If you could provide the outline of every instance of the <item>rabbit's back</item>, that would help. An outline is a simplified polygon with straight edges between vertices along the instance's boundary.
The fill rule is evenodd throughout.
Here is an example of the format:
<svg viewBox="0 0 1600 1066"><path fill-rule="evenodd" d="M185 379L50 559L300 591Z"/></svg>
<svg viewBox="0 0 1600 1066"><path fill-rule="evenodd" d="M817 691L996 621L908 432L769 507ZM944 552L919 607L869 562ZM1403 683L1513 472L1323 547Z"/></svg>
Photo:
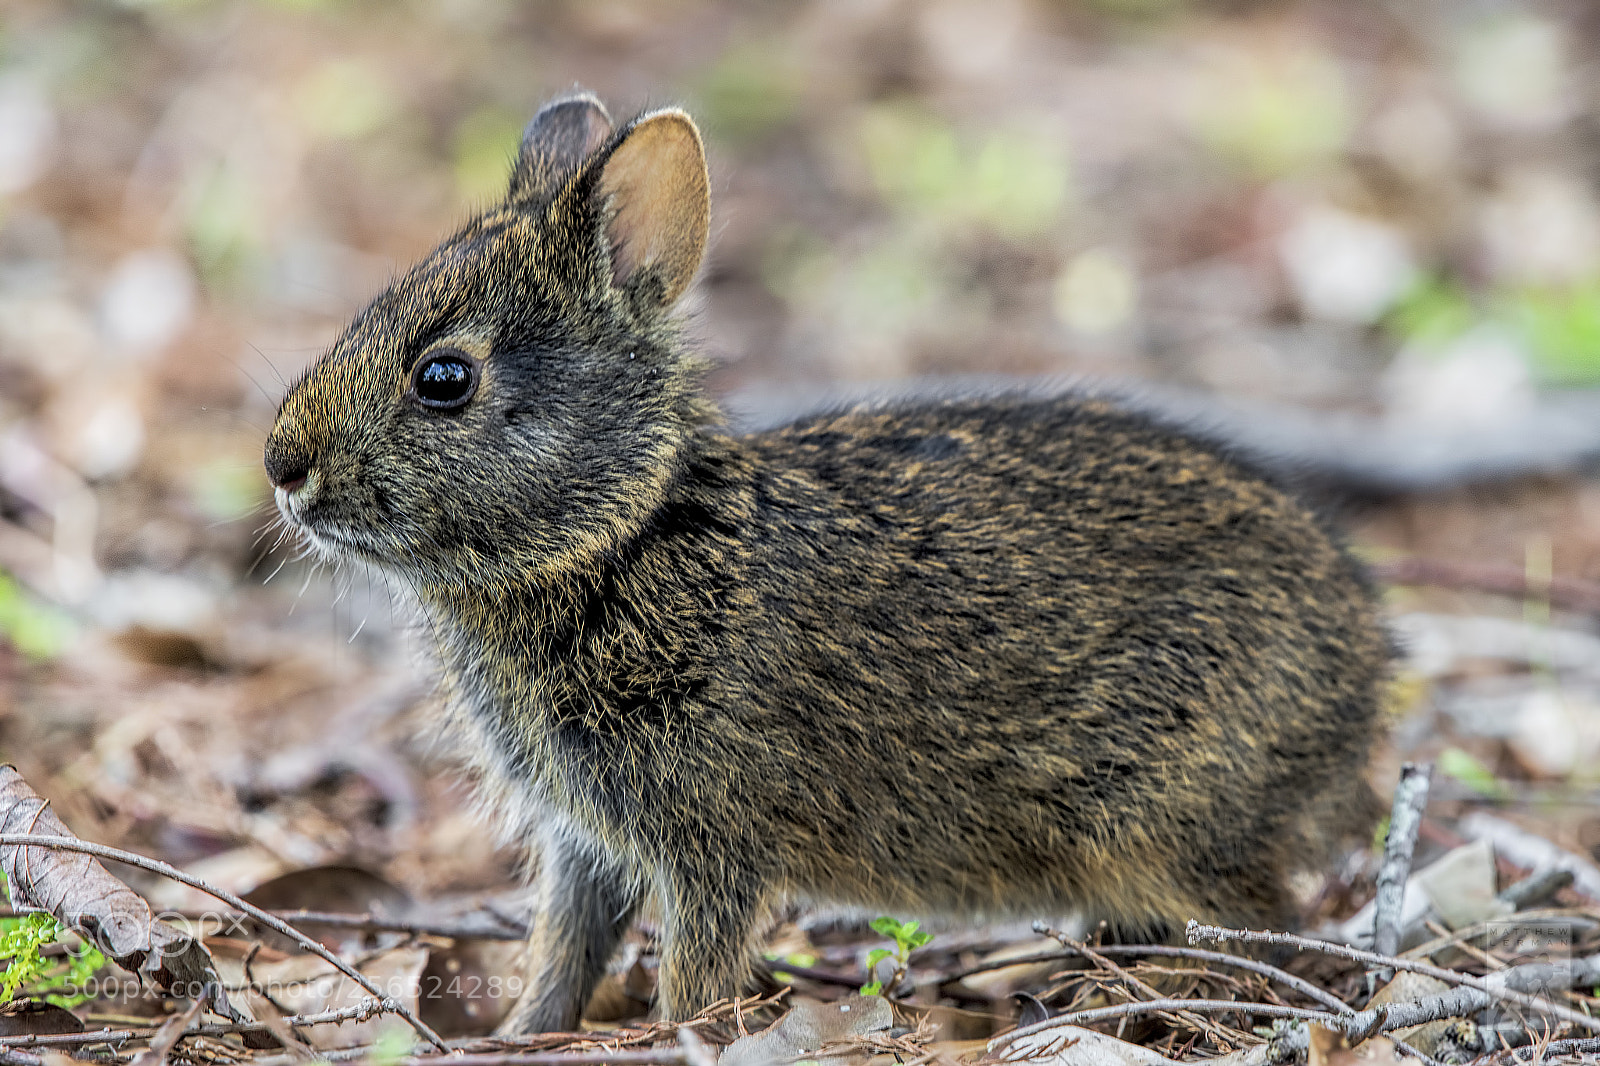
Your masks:
<svg viewBox="0 0 1600 1066"><path fill-rule="evenodd" d="M1372 744L1387 647L1358 568L1294 498L1198 440L1102 401L1069 399L958 402L834 415L745 439L761 474L750 579L761 606L762 638L741 658L751 720L739 723L785 757L818 769L798 776L808 793L779 800L820 815L801 832L840 842L820 852L797 847L815 891L853 895L852 877L956 910L1010 909L1073 901L1133 925L1159 925L1204 912L1251 919L1284 918L1283 870L1325 850L1318 839L1356 828L1371 804L1361 772ZM1329 790L1342 790L1344 812L1328 811ZM840 851L867 861L840 865Z"/></svg>

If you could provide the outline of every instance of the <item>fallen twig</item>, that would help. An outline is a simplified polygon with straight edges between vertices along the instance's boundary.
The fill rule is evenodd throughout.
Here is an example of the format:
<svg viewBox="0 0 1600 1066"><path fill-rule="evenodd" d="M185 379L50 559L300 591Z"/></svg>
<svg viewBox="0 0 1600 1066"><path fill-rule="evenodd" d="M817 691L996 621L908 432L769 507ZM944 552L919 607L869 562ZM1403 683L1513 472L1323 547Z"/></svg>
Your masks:
<svg viewBox="0 0 1600 1066"><path fill-rule="evenodd" d="M164 1027L171 1024L170 1018L163 1026L135 1026L116 1029L105 1028L78 1033L28 1034L0 1037L0 1046L9 1047L87 1046L101 1043L118 1044L129 1041L155 1038ZM279 1020L280 1026L303 1027L366 1020L383 1011L380 1002L369 998L351 1007L308 1014L288 1015ZM190 1025L182 1030L180 1036L219 1036L248 1032L271 1032L274 1026L265 1022Z"/></svg>
<svg viewBox="0 0 1600 1066"><path fill-rule="evenodd" d="M1600 869L1585 857L1569 852L1505 819L1480 811L1474 811L1461 819L1457 827L1467 839L1488 839L1497 855L1525 868L1534 869L1549 867L1570 870L1574 875L1573 889L1592 900L1600 901Z"/></svg>
<svg viewBox="0 0 1600 1066"><path fill-rule="evenodd" d="M119 1044L135 1039L148 1039L156 1034L157 1026L114 1029L105 1028L98 1030L75 1033L33 1034L19 1034L0 1038L0 1046L15 1048L21 1047L86 1046L100 1043Z"/></svg>
<svg viewBox="0 0 1600 1066"><path fill-rule="evenodd" d="M1288 972L1260 961L1207 950L1164 945L1146 945L1134 947L1110 946L1097 949L1103 954L1141 954L1192 958L1253 972L1284 985L1330 1008L1341 1015L1355 1015L1356 1010L1332 994ZM1433 1064L1437 1061L1407 1042L1396 1039L1394 1043L1403 1052L1426 1063Z"/></svg>
<svg viewBox="0 0 1600 1066"><path fill-rule="evenodd" d="M1186 930L1189 942L1235 940L1283 945L1335 955L1375 968L1385 967L1421 973L1454 985L1462 985L1487 995L1490 1000L1500 1000L1531 1010L1544 1012L1591 1032L1600 1032L1600 1020L1542 998L1526 994L1506 986L1520 973L1530 977L1539 966L1546 975L1554 972L1550 964L1534 964L1510 968L1485 979L1401 957L1385 956L1343 945L1287 933L1230 929L1204 925L1191 919ZM1600 983L1600 955L1572 961L1570 972L1578 982ZM1382 1009L1396 1013L1402 1005L1396 1004ZM1579 966L1583 975L1593 968L1594 977L1580 976Z"/></svg>
<svg viewBox="0 0 1600 1066"><path fill-rule="evenodd" d="M1377 881L1373 947L1375 953L1386 956L1395 955L1400 947L1402 906L1406 882L1409 876L1415 844L1427 798L1432 769L1431 764L1404 763L1394 795L1389 827ZM1386 981L1392 976L1392 971L1380 971L1380 979Z"/></svg>
<svg viewBox="0 0 1600 1066"><path fill-rule="evenodd" d="M527 938L526 923L513 923L508 919L489 911L478 912L457 920L414 920L390 918L368 913L303 910L267 910L271 915L296 926L311 925L376 932L392 932L415 936L437 936L460 940L470 939L520 941ZM241 912L181 910L164 912L189 920L220 923L224 930L229 923L249 916ZM0 906L0 917L12 917L28 913L39 908Z"/></svg>
<svg viewBox="0 0 1600 1066"><path fill-rule="evenodd" d="M1570 868L1544 867L1535 871L1499 893L1497 898L1520 910L1548 901L1560 891L1573 885L1576 876Z"/></svg>
<svg viewBox="0 0 1600 1066"><path fill-rule="evenodd" d="M446 1061L452 1066L555 1066L589 1064L680 1064L689 1061L682 1047L673 1049L632 1048L613 1051L547 1052L515 1052L470 1054L454 1053ZM440 1059L435 1056L408 1056L396 1060L397 1066L438 1066Z"/></svg>
<svg viewBox="0 0 1600 1066"><path fill-rule="evenodd" d="M995 1038L994 1045L1003 1045L1024 1036L1067 1025L1079 1026L1095 1022L1151 1013L1173 1013L1188 1011L1213 1013L1236 1012L1279 1018L1289 1018L1313 1021L1333 1029L1343 1031L1342 1017L1324 1011L1280 1005L1228 1000L1174 999L1163 998L1155 1000L1140 1000L1108 1007L1068 1012L1029 1026L1019 1028Z"/></svg>
<svg viewBox="0 0 1600 1066"><path fill-rule="evenodd" d="M394 1066L565 1066L653 1066L663 1064L692 1066L689 1055L680 1047L671 1049L631 1048L614 1050L558 1051L514 1051L479 1053L451 1053L447 1055L410 1055L388 1060ZM363 1047L316 1052L316 1060L322 1062L367 1061L373 1056L373 1047ZM251 1066L289 1066L294 1063L303 1063L305 1059L286 1056L254 1059Z"/></svg>
<svg viewBox="0 0 1600 1066"><path fill-rule="evenodd" d="M1469 941L1489 933L1503 933L1507 928L1535 927L1545 922L1560 922L1576 929L1591 929L1600 924L1589 916L1590 912L1564 908L1554 908L1521 912L1507 917L1484 920L1406 950L1400 956L1409 959L1425 959L1458 942Z"/></svg>
<svg viewBox="0 0 1600 1066"><path fill-rule="evenodd" d="M1333 994L1279 968L1257 960L1201 949L1167 945L1145 945L1141 946L1104 946L1098 949L1102 954L1113 955L1141 954L1155 956L1190 958L1253 972L1291 989L1336 1011L1345 1012L1354 1010Z"/></svg>
<svg viewBox="0 0 1600 1066"><path fill-rule="evenodd" d="M1151 956L1188 958L1246 970L1268 978L1335 1010L1354 1011L1335 996L1297 976L1258 960L1203 949L1169 945L1101 945L1094 950L1108 957L1135 956ZM979 964L939 978L940 985L958 981L970 976L1014 966L1066 960L1076 956L1062 952L1047 952Z"/></svg>
<svg viewBox="0 0 1600 1066"><path fill-rule="evenodd" d="M442 921L393 919L375 915L304 910L267 912L282 920L297 925L307 924L332 928L345 928L376 932L393 932L416 936L441 936L453 939L485 939L519 941L527 937L527 925L513 927L500 917L486 913L454 921Z"/></svg>
<svg viewBox="0 0 1600 1066"><path fill-rule="evenodd" d="M1157 990L1124 969L1095 949L1041 922L1033 922L1033 931L1056 940L1071 952L1112 973L1126 985L1135 990L1147 1001L1157 1001L1165 998ZM1227 1032L1210 1020L1192 1012L1180 1010L1175 1013L1185 1023L1204 1032L1225 1051L1230 1049L1230 1045L1239 1043L1239 1039L1235 1034Z"/></svg>
<svg viewBox="0 0 1600 1066"><path fill-rule="evenodd" d="M267 912L220 888L170 865L135 853L88 842L74 837L38 836L27 834L0 834L0 847L34 847L73 851L129 864L161 875L207 893L280 933L293 939L304 949L322 958L379 1000L385 1011L399 1015L428 1042L442 1051L448 1050L441 1037L403 1003L393 997L388 997L368 978L321 944Z"/></svg>
<svg viewBox="0 0 1600 1066"><path fill-rule="evenodd" d="M1496 1057L1516 1062L1539 1060L1554 1055L1564 1055L1575 1054L1582 1055L1600 1053L1600 1038L1581 1038L1552 1041L1540 1047L1523 1047L1508 1049L1496 1053Z"/></svg>

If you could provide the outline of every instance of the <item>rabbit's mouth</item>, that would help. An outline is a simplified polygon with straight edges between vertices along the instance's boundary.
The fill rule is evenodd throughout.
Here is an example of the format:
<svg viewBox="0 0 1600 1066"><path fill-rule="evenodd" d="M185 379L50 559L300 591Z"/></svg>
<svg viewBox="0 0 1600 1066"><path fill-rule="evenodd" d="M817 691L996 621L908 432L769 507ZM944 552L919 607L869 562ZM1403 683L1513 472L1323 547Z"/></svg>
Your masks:
<svg viewBox="0 0 1600 1066"><path fill-rule="evenodd" d="M323 525L313 526L302 523L295 523L311 547L320 554L331 559L347 560L354 559L376 564L388 564L391 558L366 538L361 537L356 531Z"/></svg>
<svg viewBox="0 0 1600 1066"><path fill-rule="evenodd" d="M339 552L371 554L372 550L367 538L362 537L360 531L332 522L308 519L304 516L292 516L291 521L312 544Z"/></svg>
<svg viewBox="0 0 1600 1066"><path fill-rule="evenodd" d="M334 558L356 557L371 562L383 562L385 557L372 542L371 536L363 536L362 531L306 513L308 509L279 488L277 503L280 514L287 525L302 536L309 546L322 555Z"/></svg>

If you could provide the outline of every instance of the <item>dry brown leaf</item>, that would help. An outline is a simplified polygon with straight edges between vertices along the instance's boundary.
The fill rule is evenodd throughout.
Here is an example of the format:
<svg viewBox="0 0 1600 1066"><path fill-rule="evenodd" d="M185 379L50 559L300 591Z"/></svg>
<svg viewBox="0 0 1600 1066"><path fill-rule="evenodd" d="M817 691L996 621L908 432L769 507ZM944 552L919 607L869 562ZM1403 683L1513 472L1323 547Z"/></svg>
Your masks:
<svg viewBox="0 0 1600 1066"><path fill-rule="evenodd" d="M1391 981L1378 990L1367 1005L1369 1009L1394 1004L1407 1003L1443 994L1451 987L1436 978L1407 971L1399 971ZM1442 1019L1417 1026L1396 1030L1393 1037L1403 1040L1425 1054L1432 1055L1442 1039L1453 1023L1454 1019Z"/></svg>
<svg viewBox="0 0 1600 1066"><path fill-rule="evenodd" d="M1343 1034L1314 1024L1311 1028L1307 1066L1399 1066L1407 1061L1388 1037L1374 1037L1351 1049Z"/></svg>
<svg viewBox="0 0 1600 1066"><path fill-rule="evenodd" d="M882 996L853 996L841 1001L832 1003L807 1002L795 1007L766 1030L734 1041L723 1053L719 1061L722 1066L765 1066L796 1061L821 1048L850 1038L890 1029L894 1024L893 1010Z"/></svg>
<svg viewBox="0 0 1600 1066"><path fill-rule="evenodd" d="M1025 1061L1036 1066L1176 1066L1176 1061L1142 1047L1087 1028L1065 1025L1018 1037L1008 1044L999 1058L1003 1061Z"/></svg>
<svg viewBox="0 0 1600 1066"><path fill-rule="evenodd" d="M515 999L512 989L519 989L525 948L521 942L497 940L461 940L448 947L433 949L422 979L426 995L419 1010L423 1020L446 1038L488 1033L507 1015ZM591 1021L615 1022L644 1013L644 1008L627 996L622 983L614 974L605 977L584 1014ZM594 1003L604 994L612 995L622 1005L632 1010L596 1013Z"/></svg>
<svg viewBox="0 0 1600 1066"><path fill-rule="evenodd" d="M199 1014L203 1001L196 998L187 1009L167 1019L150 1040L147 1047L138 1053L132 1061L131 1066L164 1066L181 1036Z"/></svg>
<svg viewBox="0 0 1600 1066"><path fill-rule="evenodd" d="M241 895L246 901L267 911L309 910L351 914L368 914L378 918L401 919L407 916L412 902L405 891L370 871L347 865L326 865L297 870L272 878ZM404 934L325 926L312 928L318 941L335 953L352 954L366 949L392 947L404 940ZM251 938L284 951L299 951L301 946L293 940L249 918L240 920Z"/></svg>
<svg viewBox="0 0 1600 1066"><path fill-rule="evenodd" d="M112 875L93 856L41 847L0 847L0 865L8 880L13 903L45 909L68 927L78 931L118 965L153 982L160 989L197 998L202 990L210 997L212 1009L233 1021L249 1021L229 1003L209 952L204 945L173 926L155 919L148 902ZM76 837L11 765L0 765L0 833Z"/></svg>
<svg viewBox="0 0 1600 1066"><path fill-rule="evenodd" d="M70 1033L83 1031L83 1023L76 1015L60 1007L36 1000L16 999L0 1007L0 1037Z"/></svg>

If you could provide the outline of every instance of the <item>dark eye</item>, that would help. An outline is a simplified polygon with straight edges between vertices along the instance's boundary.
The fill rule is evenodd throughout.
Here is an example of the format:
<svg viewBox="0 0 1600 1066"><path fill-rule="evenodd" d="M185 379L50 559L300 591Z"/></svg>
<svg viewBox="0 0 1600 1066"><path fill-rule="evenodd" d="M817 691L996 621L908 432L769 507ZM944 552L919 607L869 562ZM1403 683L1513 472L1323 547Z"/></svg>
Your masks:
<svg viewBox="0 0 1600 1066"><path fill-rule="evenodd" d="M413 374L411 394L422 406L435 409L454 409L467 403L475 393L478 376L477 363L465 353L457 349L445 348L433 352L419 362Z"/></svg>

